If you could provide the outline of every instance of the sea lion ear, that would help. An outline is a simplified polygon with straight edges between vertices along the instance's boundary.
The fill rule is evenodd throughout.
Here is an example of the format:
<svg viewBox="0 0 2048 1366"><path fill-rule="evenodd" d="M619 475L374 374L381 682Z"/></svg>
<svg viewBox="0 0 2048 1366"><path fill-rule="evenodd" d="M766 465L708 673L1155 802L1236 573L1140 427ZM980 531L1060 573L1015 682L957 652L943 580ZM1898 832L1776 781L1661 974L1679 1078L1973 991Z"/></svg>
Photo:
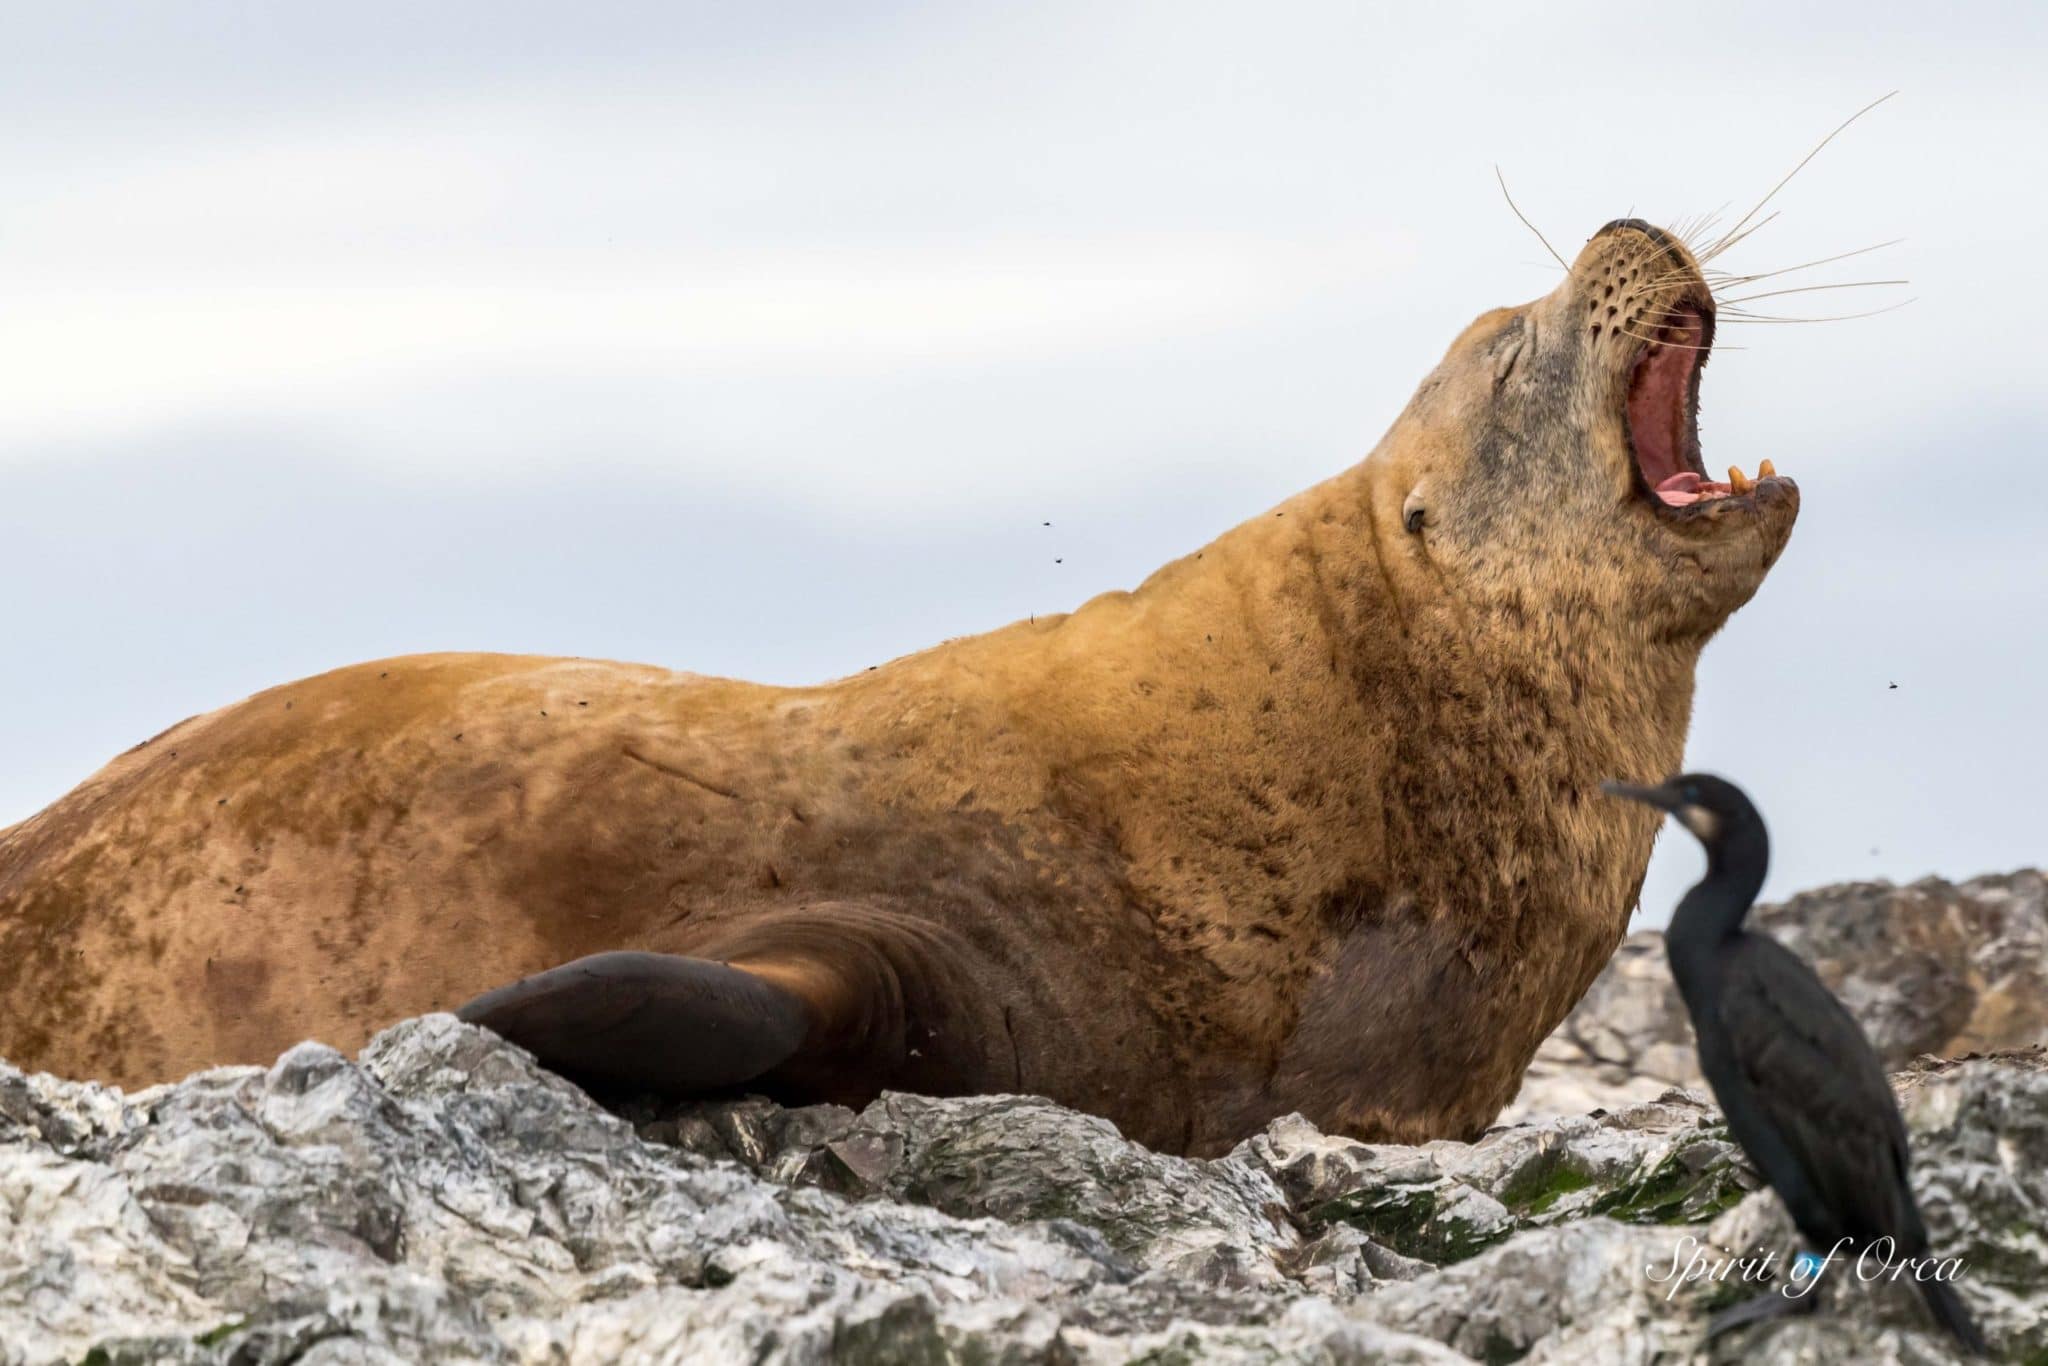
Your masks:
<svg viewBox="0 0 2048 1366"><path fill-rule="evenodd" d="M574 1080L677 1096L737 1085L756 1078L793 1056L811 1031L811 1012L797 994L726 963L673 955L622 951L587 956L481 995L455 1010L459 1019L484 1026L533 1053L543 1065Z"/></svg>
<svg viewBox="0 0 2048 1366"><path fill-rule="evenodd" d="M1402 523L1406 531L1411 534L1420 534L1427 522L1427 512L1422 487L1419 483L1410 492L1404 501L1402 517Z"/></svg>

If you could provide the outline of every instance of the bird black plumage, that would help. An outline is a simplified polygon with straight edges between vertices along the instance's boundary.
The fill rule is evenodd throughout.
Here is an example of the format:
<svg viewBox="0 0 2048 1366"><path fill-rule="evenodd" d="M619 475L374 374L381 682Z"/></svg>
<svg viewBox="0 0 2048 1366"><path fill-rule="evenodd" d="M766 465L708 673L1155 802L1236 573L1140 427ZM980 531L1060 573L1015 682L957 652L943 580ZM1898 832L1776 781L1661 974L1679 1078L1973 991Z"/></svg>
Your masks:
<svg viewBox="0 0 2048 1366"><path fill-rule="evenodd" d="M1840 1246L1851 1253L1888 1236L1899 1257L1925 1259L1929 1241L1910 1183L1907 1131L1878 1056L1858 1024L1805 962L1766 935L1743 929L1743 921L1763 884L1770 853L1763 819L1739 787L1710 775L1682 774L1655 788L1608 783L1607 792L1667 810L1701 841L1709 858L1706 876L1683 897L1665 934L1668 961L1695 1029L1701 1069L1722 1109L1731 1134L1782 1200L1806 1244L1823 1258ZM1985 1341L1950 1282L1928 1278L1915 1281L1935 1320L1965 1348L1982 1354ZM1773 1295L1717 1317L1714 1332L1790 1307L1811 1307L1812 1300Z"/></svg>

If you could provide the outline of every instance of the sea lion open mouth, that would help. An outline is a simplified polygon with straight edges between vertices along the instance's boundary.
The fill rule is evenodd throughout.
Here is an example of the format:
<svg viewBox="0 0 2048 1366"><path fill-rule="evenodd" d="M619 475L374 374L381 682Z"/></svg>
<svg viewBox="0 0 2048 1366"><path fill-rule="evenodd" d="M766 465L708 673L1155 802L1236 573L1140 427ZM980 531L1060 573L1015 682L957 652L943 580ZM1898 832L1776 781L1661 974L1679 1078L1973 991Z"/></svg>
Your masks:
<svg viewBox="0 0 2048 1366"><path fill-rule="evenodd" d="M1639 490L1667 515L1719 499L1751 497L1759 481L1776 477L1775 467L1767 460L1760 465L1758 480L1750 480L1739 467L1731 467L1727 481L1709 480L1700 453L1697 416L1700 374L1711 351L1714 323L1712 305L1691 298L1672 305L1662 315L1662 323L1641 342L1631 366L1624 407L1624 428L1639 478Z"/></svg>

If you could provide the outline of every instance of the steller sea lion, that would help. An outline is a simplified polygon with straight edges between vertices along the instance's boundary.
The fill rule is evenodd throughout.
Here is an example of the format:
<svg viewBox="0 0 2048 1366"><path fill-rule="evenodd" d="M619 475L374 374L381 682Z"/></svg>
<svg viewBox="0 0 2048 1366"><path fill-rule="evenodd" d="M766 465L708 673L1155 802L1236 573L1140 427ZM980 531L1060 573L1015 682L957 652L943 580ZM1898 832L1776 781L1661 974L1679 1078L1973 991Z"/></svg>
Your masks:
<svg viewBox="0 0 2048 1366"><path fill-rule="evenodd" d="M1786 478L1706 480L1694 415L1716 309L1695 258L1671 235L1632 218L1603 227L1548 296L1484 314L1461 334L1368 459L1159 570L1138 587L817 687L771 687L620 663L488 655L409 657L317 675L186 722L139 746L0 839L0 1055L31 1067L134 1086L221 1062L263 1061L308 1035L350 1048L398 1017L459 1007L579 1081L679 1094L742 1086L788 1100L860 1103L887 1087L932 1093L1035 1092L1101 1115L1155 1148L1212 1154L1290 1110L1331 1131L1393 1142L1476 1135L1512 1096L1538 1043L1579 998L1622 936L1655 836L1654 813L1598 799L1602 778L1679 768L1701 646L1755 591L1790 536L1799 494Z"/></svg>

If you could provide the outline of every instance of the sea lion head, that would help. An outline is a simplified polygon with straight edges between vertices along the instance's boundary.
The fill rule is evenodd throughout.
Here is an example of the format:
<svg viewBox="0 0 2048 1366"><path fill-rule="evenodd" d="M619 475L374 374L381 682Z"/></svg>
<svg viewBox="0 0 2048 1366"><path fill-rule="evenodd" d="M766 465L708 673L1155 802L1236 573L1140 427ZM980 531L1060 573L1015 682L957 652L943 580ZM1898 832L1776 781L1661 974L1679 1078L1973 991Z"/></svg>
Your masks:
<svg viewBox="0 0 2048 1366"><path fill-rule="evenodd" d="M1466 329L1424 384L1368 465L1377 465L1375 492L1401 508L1401 522L1449 589L1463 596L1529 599L1547 594L1606 609L1667 639L1708 636L1753 594L1787 542L1800 505L1797 486L1766 464L1754 481L1733 471L1725 483L1710 477L1701 457L1697 420L1700 378L1714 339L1716 305L1698 262L1678 237L1632 217L1608 223L1589 240L1554 291L1527 304L1485 312Z"/></svg>

